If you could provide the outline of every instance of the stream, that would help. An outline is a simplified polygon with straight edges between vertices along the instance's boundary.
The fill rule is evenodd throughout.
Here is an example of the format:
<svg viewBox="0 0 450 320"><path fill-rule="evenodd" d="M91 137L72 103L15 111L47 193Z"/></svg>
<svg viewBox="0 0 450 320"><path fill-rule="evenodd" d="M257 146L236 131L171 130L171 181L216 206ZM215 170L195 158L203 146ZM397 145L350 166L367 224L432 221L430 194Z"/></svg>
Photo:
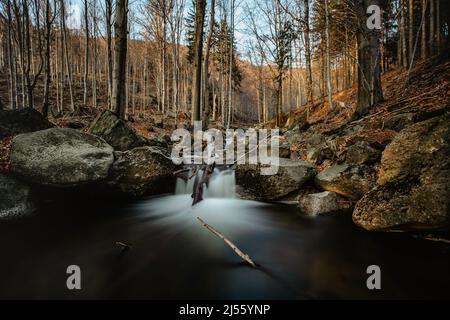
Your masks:
<svg viewBox="0 0 450 320"><path fill-rule="evenodd" d="M192 182L178 181L175 195L165 195L122 204L102 203L92 204L68 203L64 206L49 206L38 215L27 219L0 223L0 298L55 299L295 299L361 299L450 298L450 245L417 239L405 233L369 233L355 226L348 215L329 217L305 217L298 215L296 206L281 204L269 204L238 199L234 194L234 173L216 171L205 193L205 199L194 207L189 193L193 186ZM244 263L221 239L216 237L199 223L195 217L200 217L221 232L259 265L257 270ZM366 286L366 268L373 263L381 267L381 290L368 290ZM66 285L66 267L77 264L81 269L81 290L67 290ZM129 244L133 247L124 253L114 244L118 241Z"/></svg>

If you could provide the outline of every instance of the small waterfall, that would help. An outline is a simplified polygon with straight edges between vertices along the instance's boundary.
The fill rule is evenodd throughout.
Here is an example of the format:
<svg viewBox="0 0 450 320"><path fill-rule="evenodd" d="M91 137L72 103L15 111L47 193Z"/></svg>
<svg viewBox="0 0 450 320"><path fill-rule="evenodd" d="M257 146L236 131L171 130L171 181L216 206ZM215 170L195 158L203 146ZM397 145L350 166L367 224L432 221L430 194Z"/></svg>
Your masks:
<svg viewBox="0 0 450 320"><path fill-rule="evenodd" d="M204 186L203 197L204 199L211 198L235 198L236 194L235 190L236 184L235 174L234 170L227 169L222 171L216 168L213 173L211 177L207 186ZM203 174L203 170L199 170L196 175L191 178L187 182L180 178L177 178L176 185L175 194L178 195L187 194L192 195L194 188L195 180L200 178ZM192 169L188 174L189 178L192 174Z"/></svg>

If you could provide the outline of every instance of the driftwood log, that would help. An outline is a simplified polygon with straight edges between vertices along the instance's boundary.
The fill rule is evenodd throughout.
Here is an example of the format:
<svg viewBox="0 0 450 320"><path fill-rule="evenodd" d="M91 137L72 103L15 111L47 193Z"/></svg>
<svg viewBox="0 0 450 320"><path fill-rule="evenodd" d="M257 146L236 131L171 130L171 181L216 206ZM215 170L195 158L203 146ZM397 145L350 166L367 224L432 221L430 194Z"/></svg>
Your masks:
<svg viewBox="0 0 450 320"><path fill-rule="evenodd" d="M196 217L202 225L211 232L218 237L224 241L236 254L251 266L254 268L258 267L257 266L253 261L248 255L243 253L236 245L229 240L221 233L216 229L202 220L200 217Z"/></svg>

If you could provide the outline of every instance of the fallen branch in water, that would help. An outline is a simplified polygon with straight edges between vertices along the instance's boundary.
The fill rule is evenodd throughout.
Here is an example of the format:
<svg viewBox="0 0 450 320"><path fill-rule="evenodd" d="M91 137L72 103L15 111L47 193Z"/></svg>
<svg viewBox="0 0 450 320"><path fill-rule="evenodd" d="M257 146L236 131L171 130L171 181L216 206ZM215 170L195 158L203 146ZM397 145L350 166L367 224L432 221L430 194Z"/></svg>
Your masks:
<svg viewBox="0 0 450 320"><path fill-rule="evenodd" d="M197 217L197 218L203 226L218 237L222 239L235 253L254 268L256 268L256 265L248 255L243 253L241 250L216 229L202 220L201 218Z"/></svg>
<svg viewBox="0 0 450 320"><path fill-rule="evenodd" d="M425 236L423 239L431 241L444 243L449 244L450 244L450 240L441 238L436 238L432 236Z"/></svg>
<svg viewBox="0 0 450 320"><path fill-rule="evenodd" d="M132 248L132 246L123 242L116 241L115 244L117 246L121 248L121 254L123 254Z"/></svg>

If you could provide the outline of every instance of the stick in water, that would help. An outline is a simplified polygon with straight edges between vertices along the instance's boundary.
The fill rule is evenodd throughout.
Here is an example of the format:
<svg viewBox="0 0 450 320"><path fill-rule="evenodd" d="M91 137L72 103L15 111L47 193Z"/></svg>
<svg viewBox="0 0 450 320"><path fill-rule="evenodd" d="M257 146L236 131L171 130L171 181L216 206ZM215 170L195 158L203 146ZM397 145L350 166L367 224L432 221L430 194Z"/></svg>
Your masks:
<svg viewBox="0 0 450 320"><path fill-rule="evenodd" d="M217 230L213 227L205 222L199 217L197 217L201 224L210 231L218 237L222 239L236 254L253 267L256 268L256 265L248 255L243 253L242 251L222 234Z"/></svg>

